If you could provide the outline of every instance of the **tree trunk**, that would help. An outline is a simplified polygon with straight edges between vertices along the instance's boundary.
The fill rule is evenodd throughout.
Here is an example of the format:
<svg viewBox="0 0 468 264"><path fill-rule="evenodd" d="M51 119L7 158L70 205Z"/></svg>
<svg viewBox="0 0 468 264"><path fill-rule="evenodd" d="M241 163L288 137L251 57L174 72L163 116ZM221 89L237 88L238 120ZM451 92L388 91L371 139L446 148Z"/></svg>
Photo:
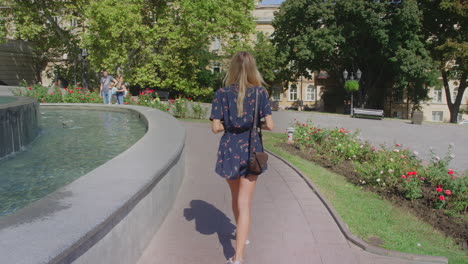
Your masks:
<svg viewBox="0 0 468 264"><path fill-rule="evenodd" d="M452 99L451 92L449 87L449 83L447 71L446 70L442 68L441 70L444 88L446 96L447 103L450 113L450 122L453 123L457 123L458 121L458 115L460 111L460 106L462 102L463 96L466 89L467 84L466 81L467 77L468 77L466 72L463 72L459 81L459 86L457 95L455 99L455 102L452 103Z"/></svg>

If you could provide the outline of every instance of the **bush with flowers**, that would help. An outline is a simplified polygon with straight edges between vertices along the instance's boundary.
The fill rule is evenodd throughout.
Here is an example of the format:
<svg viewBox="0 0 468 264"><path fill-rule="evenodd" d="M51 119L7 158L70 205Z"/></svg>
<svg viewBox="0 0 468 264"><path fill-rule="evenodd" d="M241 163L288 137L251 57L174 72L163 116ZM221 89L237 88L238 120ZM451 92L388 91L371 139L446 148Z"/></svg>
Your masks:
<svg viewBox="0 0 468 264"><path fill-rule="evenodd" d="M50 93L50 88L35 84L37 85L33 85L19 88L12 89L13 94L17 96L24 96L33 97L37 99L41 103L102 103L102 99L100 98L98 93L83 90L83 88L76 86L71 86L64 89L56 88Z"/></svg>
<svg viewBox="0 0 468 264"><path fill-rule="evenodd" d="M133 104L137 104L143 106L155 108L162 111L167 112L171 111L170 110L171 106L162 102L155 91L150 89L145 89L139 93L138 99L136 102L133 98L129 103Z"/></svg>
<svg viewBox="0 0 468 264"><path fill-rule="evenodd" d="M173 115L178 118L184 118L187 116L188 110L188 101L191 100L183 97L181 96L183 95L178 95L180 96L176 99L170 99L169 101L173 108Z"/></svg>
<svg viewBox="0 0 468 264"><path fill-rule="evenodd" d="M303 123L296 122L294 126L294 144L298 149L309 152L314 149L315 154L326 158L334 164L347 161L351 163L355 172L360 179L358 183L369 185L380 190L402 196L411 201L421 200L425 204L438 209L445 208L448 212L467 213L468 205L468 176L457 176L455 172L447 167L454 156L451 152L454 145L450 145L446 156L442 158L436 156L433 151L432 162L428 165L424 165L416 152L397 144L391 147L382 145L378 148L373 146L368 142L364 142L357 135L343 128L327 129L315 127L311 122Z"/></svg>

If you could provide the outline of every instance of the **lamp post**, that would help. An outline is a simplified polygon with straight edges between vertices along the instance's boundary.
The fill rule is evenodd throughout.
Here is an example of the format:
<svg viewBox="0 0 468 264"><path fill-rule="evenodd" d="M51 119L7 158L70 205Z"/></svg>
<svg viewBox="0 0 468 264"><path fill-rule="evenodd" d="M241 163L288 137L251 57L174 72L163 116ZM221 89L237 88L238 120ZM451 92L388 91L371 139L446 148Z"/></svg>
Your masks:
<svg viewBox="0 0 468 264"><path fill-rule="evenodd" d="M351 76L349 78L349 74L347 70L345 69L343 72L343 77L345 81L346 82L351 80L355 80L354 74L355 73L351 72ZM351 91L351 101L350 112L351 118L353 115L353 95L354 91ZM362 75L362 73L359 68L356 73L356 81L359 83L360 80Z"/></svg>
<svg viewBox="0 0 468 264"><path fill-rule="evenodd" d="M88 89L87 77L87 73L86 66L87 66L86 62L86 58L88 55L87 50L85 49L81 49L80 58L82 62L82 88L87 91Z"/></svg>

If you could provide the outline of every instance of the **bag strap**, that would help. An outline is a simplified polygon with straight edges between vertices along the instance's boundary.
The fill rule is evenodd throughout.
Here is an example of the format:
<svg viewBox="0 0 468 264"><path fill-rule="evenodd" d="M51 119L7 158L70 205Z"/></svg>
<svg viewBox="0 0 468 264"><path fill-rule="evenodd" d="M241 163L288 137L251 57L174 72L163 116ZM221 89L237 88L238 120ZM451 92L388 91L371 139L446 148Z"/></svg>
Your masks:
<svg viewBox="0 0 468 264"><path fill-rule="evenodd" d="M258 118L258 89L259 88L255 87L256 98L255 103L255 107L254 114L253 118L254 118L252 130L250 134L250 155L252 155L253 151L253 138L254 132L258 132L259 133L260 141L263 147L263 145L261 131L261 129L262 128L257 126ZM260 131L257 131L258 128Z"/></svg>

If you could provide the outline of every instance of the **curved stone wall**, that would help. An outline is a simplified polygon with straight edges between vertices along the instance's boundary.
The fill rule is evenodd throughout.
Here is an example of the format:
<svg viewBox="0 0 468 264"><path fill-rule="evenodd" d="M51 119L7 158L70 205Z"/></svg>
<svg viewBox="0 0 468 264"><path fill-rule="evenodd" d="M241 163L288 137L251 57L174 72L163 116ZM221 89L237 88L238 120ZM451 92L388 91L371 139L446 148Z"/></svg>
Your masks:
<svg viewBox="0 0 468 264"><path fill-rule="evenodd" d="M5 97L16 99L12 102L0 103L0 159L5 157L10 154L19 151L34 140L38 134L39 106L36 99L28 97Z"/></svg>
<svg viewBox="0 0 468 264"><path fill-rule="evenodd" d="M184 148L185 142L185 129L177 120L168 114L152 108L132 106L98 105L94 104L64 105L41 105L41 107L68 108L81 108L111 111L136 111L148 127L147 133L134 145L113 159L57 191L9 216L0 219L0 263L90 263L111 264L120 263L131 264L136 262L171 208L185 174Z"/></svg>

